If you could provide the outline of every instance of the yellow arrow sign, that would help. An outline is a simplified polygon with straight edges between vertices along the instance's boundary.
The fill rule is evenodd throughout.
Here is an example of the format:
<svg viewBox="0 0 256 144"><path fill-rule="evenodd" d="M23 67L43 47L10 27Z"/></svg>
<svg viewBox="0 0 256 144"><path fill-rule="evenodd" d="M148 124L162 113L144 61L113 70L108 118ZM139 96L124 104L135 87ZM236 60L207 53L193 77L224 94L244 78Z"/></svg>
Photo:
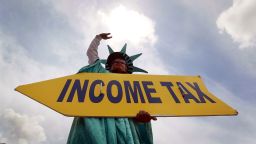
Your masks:
<svg viewBox="0 0 256 144"><path fill-rule="evenodd" d="M82 73L73 75L35 83L19 86L15 90L41 103L54 110L67 116L91 116L95 117L99 116L114 117L134 117L140 110L144 110L155 116L201 116L224 115L237 115L238 112L223 102L208 91L199 76L181 76L159 75L113 74L109 73L105 74L95 73Z"/></svg>

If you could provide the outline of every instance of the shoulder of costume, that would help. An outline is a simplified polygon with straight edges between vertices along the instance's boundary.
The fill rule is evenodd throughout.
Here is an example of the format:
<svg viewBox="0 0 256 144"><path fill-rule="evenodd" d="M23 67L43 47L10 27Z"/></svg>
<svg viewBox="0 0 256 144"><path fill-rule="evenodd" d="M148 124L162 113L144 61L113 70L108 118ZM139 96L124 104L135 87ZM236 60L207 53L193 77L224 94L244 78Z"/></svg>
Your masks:
<svg viewBox="0 0 256 144"><path fill-rule="evenodd" d="M88 65L87 65L81 68L77 73L90 72L104 72L105 73L109 71L105 70L105 69L101 64L101 60L99 59L97 60L92 64Z"/></svg>

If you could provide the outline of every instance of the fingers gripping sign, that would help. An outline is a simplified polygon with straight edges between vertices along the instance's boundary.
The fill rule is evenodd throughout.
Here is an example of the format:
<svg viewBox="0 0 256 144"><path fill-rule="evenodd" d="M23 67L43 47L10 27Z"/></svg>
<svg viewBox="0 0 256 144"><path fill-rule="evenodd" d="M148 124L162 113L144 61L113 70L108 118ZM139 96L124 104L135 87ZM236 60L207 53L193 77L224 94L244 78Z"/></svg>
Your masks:
<svg viewBox="0 0 256 144"><path fill-rule="evenodd" d="M145 122L150 122L151 120L155 120L153 121L157 120L157 118L153 116L152 116L147 112L142 110L140 111L139 112L134 119L135 119L135 121L140 122L147 123Z"/></svg>

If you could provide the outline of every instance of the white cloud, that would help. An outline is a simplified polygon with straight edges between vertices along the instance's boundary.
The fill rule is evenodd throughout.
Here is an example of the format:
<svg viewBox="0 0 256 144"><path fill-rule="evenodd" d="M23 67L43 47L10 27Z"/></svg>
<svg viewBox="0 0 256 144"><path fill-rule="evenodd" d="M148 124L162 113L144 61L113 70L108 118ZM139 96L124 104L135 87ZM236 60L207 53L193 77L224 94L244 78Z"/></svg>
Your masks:
<svg viewBox="0 0 256 144"><path fill-rule="evenodd" d="M9 110L1 112L0 125L0 142L5 141L11 141L12 143L30 143L35 143L44 141L44 136L47 135L47 141L54 143L66 143L67 135L71 124L71 119L62 116L40 104L14 91L14 88L19 85L48 79L63 76L69 70L67 69L54 67L48 64L43 64L32 59L29 55L28 51L17 42L14 37L10 36L0 31L0 75L1 75L0 79L1 97L0 106L0 110L11 109L17 110L20 112L14 112L13 110ZM47 117L47 121L42 121L42 117L22 115L18 113L25 113L31 115L36 115L39 113ZM47 133L42 135L43 130L42 127L47 127ZM35 139L30 135L34 133L39 139ZM13 135L17 136L17 139L16 139L10 137ZM57 121L62 121L62 123L54 123ZM33 132L37 129L39 133ZM25 135L18 135L19 133L23 133ZM14 131L17 127L17 133ZM1 118L5 115L5 119ZM63 133L59 133L59 131L63 131ZM13 120L17 118L17 121ZM38 124L40 122L42 126ZM3 129L4 126L7 129ZM12 139L16 140L12 142ZM16 125L14 124L19 123Z"/></svg>
<svg viewBox="0 0 256 144"><path fill-rule="evenodd" d="M240 48L252 47L256 47L256 14L255 16L256 10L256 1L254 0L233 0L233 5L229 8L220 14L220 15L217 20L217 25L221 32L225 32L231 35L232 39L240 44Z"/></svg>
<svg viewBox="0 0 256 144"><path fill-rule="evenodd" d="M4 137L1 142L10 143L24 144L33 143L39 143L45 141L46 141L46 136L43 128L39 123L45 119L41 116L33 116L31 117L26 115L22 115L18 113L11 109L6 109L2 111L1 110L0 117L1 121L0 126L0 133L2 133L3 137Z"/></svg>
<svg viewBox="0 0 256 144"><path fill-rule="evenodd" d="M8 141L7 138L3 137L1 131L0 134L0 143L6 143Z"/></svg>
<svg viewBox="0 0 256 144"><path fill-rule="evenodd" d="M99 10L97 13L99 17L100 22L100 26L113 34L111 35L114 37L107 42L111 47L117 51L120 50L124 43L127 43L127 54L131 55L143 52L143 55L134 63L140 67L146 70L152 74L167 74L168 72L163 62L162 62L157 49L154 48L157 41L157 36L155 32L155 22L151 19L142 13L128 8L122 5L118 5L110 10ZM102 51L99 53L103 55ZM106 53L106 51L103 52Z"/></svg>
<svg viewBox="0 0 256 144"><path fill-rule="evenodd" d="M127 44L127 53L131 55L143 52L143 54L136 62L135 60L135 65L147 70L152 74L167 74L168 71L165 65L162 61L160 57L158 52L159 50L155 49L155 45L157 41L157 36L155 32L155 21L148 17L142 13L127 7L121 4L117 4L110 1L108 6L104 6L98 7L93 3L89 6L84 3L73 1L63 1L60 3L53 3L56 9L61 13L65 15L71 25L84 36L84 41L85 51L94 36L102 32L110 32L114 38L106 41L102 41L102 43L99 47L99 54L102 59L106 58L108 54L106 43L110 45L116 51L121 49L126 42Z"/></svg>
<svg viewBox="0 0 256 144"><path fill-rule="evenodd" d="M157 37L155 34L154 21L149 18L141 13L138 12L134 10L129 9L122 5L119 5L113 9L108 13L106 13L102 11L97 11L100 16L102 22L102 26L106 27L112 34L114 37L112 41L126 41L133 45L139 46L145 43L150 43L148 44L154 45L157 39Z"/></svg>

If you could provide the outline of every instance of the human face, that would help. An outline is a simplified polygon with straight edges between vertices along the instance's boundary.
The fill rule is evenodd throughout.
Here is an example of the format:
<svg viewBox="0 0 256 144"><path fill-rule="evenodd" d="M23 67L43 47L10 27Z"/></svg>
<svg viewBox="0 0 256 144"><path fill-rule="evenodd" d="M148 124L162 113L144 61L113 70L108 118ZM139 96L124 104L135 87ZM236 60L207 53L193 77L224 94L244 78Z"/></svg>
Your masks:
<svg viewBox="0 0 256 144"><path fill-rule="evenodd" d="M127 68L125 60L117 58L118 59L113 60L110 70L111 72L116 73L127 73Z"/></svg>

